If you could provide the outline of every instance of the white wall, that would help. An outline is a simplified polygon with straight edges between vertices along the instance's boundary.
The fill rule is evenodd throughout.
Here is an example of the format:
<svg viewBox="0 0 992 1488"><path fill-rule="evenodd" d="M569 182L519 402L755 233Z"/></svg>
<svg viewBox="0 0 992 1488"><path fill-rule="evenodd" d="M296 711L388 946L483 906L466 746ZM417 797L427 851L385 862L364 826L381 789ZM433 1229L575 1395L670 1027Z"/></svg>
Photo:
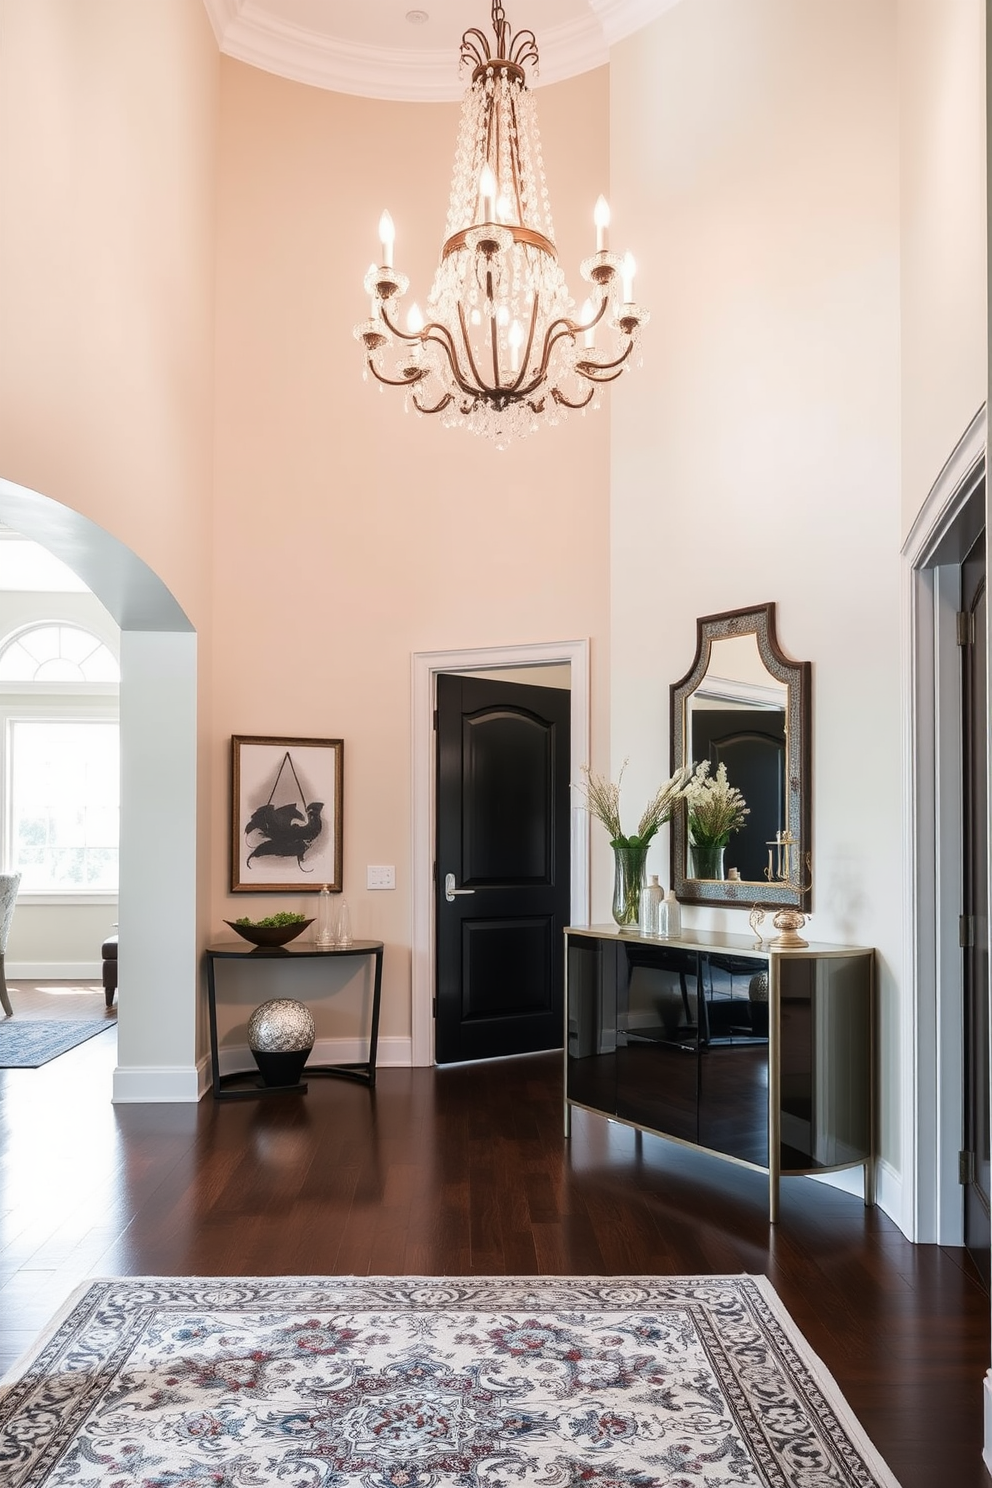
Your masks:
<svg viewBox="0 0 992 1488"><path fill-rule="evenodd" d="M642 266L637 297L652 310L641 371L614 401L612 420L612 718L614 762L628 755L632 815L668 767L668 689L692 661L696 616L775 599L781 644L797 658L813 662L813 939L877 946L880 990L882 1202L901 1212L900 1033L912 1000L902 974L899 639L900 423L898 76L894 0L683 0L680 5L613 51L611 59L611 182L618 249L630 242ZM746 931L739 912L696 910L688 922ZM652 865L668 878L667 845L658 844Z"/></svg>
<svg viewBox="0 0 992 1488"><path fill-rule="evenodd" d="M902 537L908 532L935 479L986 396L986 362L985 9L983 0L898 0L898 34L900 113L901 338L902 342Z"/></svg>

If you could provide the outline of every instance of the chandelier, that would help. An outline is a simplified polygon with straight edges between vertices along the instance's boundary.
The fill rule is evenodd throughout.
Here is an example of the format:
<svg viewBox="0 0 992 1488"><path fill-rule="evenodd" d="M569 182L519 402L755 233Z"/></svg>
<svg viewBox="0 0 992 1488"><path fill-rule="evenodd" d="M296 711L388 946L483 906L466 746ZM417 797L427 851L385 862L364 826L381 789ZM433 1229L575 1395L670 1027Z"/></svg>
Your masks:
<svg viewBox="0 0 992 1488"><path fill-rule="evenodd" d="M527 68L538 69L538 47L532 31L512 33L500 0L491 0L495 49L477 27L464 32L461 48L461 68L471 70L471 81L463 101L444 244L424 315L413 303L401 325L400 301L410 280L393 266L395 231L388 211L379 223L382 264L370 266L363 285L371 300L371 317L354 328L355 337L364 345L368 370L380 384L406 389L407 406L504 443L597 402L601 386L617 379L629 362L649 314L633 301L634 260L608 250L609 207L601 195L595 207L596 252L580 266L591 291L576 320L570 313L575 306L558 262L533 95L527 87Z"/></svg>

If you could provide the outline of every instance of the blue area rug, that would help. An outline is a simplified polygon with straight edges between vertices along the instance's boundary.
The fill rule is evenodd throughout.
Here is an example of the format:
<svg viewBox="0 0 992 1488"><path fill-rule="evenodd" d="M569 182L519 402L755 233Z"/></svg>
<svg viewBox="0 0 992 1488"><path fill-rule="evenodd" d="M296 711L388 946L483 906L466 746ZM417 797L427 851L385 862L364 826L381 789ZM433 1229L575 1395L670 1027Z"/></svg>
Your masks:
<svg viewBox="0 0 992 1488"><path fill-rule="evenodd" d="M486 1488L892 1488L898 1487L764 1277L406 1277L388 1278L121 1278L87 1283L74 1295L0 1394L0 1477L7 1488Z"/></svg>
<svg viewBox="0 0 992 1488"><path fill-rule="evenodd" d="M0 1068L37 1068L110 1027L116 1027L116 1020L17 1021L15 1017L0 1024Z"/></svg>

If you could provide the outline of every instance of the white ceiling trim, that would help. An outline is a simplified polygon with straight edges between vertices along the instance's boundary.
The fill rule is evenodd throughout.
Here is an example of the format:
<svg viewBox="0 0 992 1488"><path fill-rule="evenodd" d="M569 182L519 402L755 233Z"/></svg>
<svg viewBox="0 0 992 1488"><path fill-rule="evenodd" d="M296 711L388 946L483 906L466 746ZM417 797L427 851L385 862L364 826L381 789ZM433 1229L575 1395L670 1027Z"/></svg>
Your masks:
<svg viewBox="0 0 992 1488"><path fill-rule="evenodd" d="M395 101L453 101L463 95L466 81L459 74L457 54L447 51L386 49L348 41L289 23L268 9L262 0L203 0L221 51L236 59L295 81L343 93ZM609 47L646 24L680 0L591 0L588 18L546 30L538 38L541 55L538 83L556 83L608 62Z"/></svg>
<svg viewBox="0 0 992 1488"><path fill-rule="evenodd" d="M598 17L608 46L613 46L650 23L666 11L672 9L681 0L588 0L589 5Z"/></svg>

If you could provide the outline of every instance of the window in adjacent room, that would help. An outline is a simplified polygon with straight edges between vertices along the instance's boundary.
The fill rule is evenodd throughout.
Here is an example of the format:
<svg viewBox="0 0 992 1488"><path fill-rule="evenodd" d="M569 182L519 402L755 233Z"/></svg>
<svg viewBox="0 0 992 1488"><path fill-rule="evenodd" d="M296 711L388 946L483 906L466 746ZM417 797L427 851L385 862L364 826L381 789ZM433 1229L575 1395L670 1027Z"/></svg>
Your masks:
<svg viewBox="0 0 992 1488"><path fill-rule="evenodd" d="M119 787L118 663L105 642L82 627L62 622L27 626L0 642L0 715L2 719L4 864L8 871L21 871L20 894L64 897L116 895L118 888Z"/></svg>

